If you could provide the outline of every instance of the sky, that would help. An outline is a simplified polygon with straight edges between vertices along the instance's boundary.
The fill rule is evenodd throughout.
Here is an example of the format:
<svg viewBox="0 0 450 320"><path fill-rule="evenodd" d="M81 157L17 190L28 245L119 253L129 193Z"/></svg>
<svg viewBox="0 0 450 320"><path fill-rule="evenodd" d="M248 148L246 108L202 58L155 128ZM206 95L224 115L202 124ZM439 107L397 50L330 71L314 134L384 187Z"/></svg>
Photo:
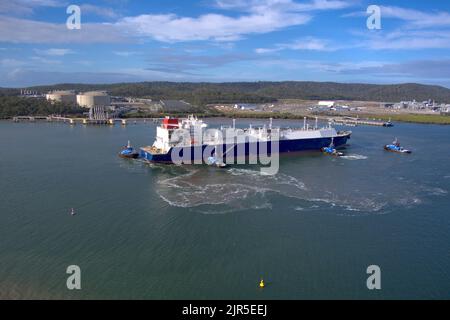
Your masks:
<svg viewBox="0 0 450 320"><path fill-rule="evenodd" d="M62 83L103 83L153 81L223 82L240 81L327 81L361 83L422 83L450 87L450 1L444 0L242 0L84 0L0 0L0 87L18 87ZM80 29L69 29L66 23L72 14L66 11L71 4L80 7ZM373 11L367 12L370 5L376 5L380 13L379 20L374 20ZM379 28L368 27L368 20L371 27L374 21L380 21Z"/></svg>

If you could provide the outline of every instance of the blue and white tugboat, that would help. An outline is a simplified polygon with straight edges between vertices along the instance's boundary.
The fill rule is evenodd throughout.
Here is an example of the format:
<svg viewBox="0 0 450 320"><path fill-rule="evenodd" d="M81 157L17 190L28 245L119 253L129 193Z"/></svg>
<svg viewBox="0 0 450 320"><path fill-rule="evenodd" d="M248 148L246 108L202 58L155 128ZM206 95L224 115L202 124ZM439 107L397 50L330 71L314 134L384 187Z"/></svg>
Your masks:
<svg viewBox="0 0 450 320"><path fill-rule="evenodd" d="M129 140L127 146L125 146L123 150L119 153L119 157L129 159L135 159L139 157L139 153L134 151L134 149L131 145Z"/></svg>
<svg viewBox="0 0 450 320"><path fill-rule="evenodd" d="M412 151L406 149L401 146L397 138L395 138L395 139L392 143L392 144L385 145L384 148L387 151L399 153L410 154L412 153Z"/></svg>
<svg viewBox="0 0 450 320"><path fill-rule="evenodd" d="M302 128L282 128L272 126L272 121L266 126L255 127L251 125L246 129L237 128L233 119L233 126L222 126L210 133L211 129L206 129L208 125L196 117L192 115L185 119L181 119L166 117L157 128L156 139L152 146L140 148L140 158L150 162L167 163L177 163L173 161L181 156L186 160L197 163L210 163L221 167L225 164L231 164L230 159L235 160L244 155L245 157L258 156L264 152L268 154L276 153L283 154L304 151L320 151L324 148L329 147L332 142L335 147L344 146L351 137L352 131L337 131L330 125L319 128L317 118L314 125L309 126L305 117ZM179 138L179 131L185 132L183 139Z"/></svg>
<svg viewBox="0 0 450 320"><path fill-rule="evenodd" d="M217 152L217 148L215 146L214 153L214 154L209 157L208 158L206 162L209 166L214 166L218 168L225 168L228 166L222 160L217 157L216 156Z"/></svg>
<svg viewBox="0 0 450 320"><path fill-rule="evenodd" d="M338 151L335 147L334 143L334 139L333 138L331 144L327 147L322 148L322 151L324 154L333 156L338 157L344 156L344 153Z"/></svg>

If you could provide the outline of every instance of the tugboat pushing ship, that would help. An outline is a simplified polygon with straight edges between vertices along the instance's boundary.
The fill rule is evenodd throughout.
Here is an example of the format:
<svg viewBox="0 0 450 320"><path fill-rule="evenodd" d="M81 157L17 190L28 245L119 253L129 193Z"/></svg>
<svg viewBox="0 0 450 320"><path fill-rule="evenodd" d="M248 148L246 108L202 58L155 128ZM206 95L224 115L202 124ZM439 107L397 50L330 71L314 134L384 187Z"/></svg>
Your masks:
<svg viewBox="0 0 450 320"><path fill-rule="evenodd" d="M327 147L322 148L322 152L327 155L338 157L340 157L344 156L344 154L343 152L339 152L335 147L334 143L334 139L333 137L331 144Z"/></svg>
<svg viewBox="0 0 450 320"><path fill-rule="evenodd" d="M134 151L134 149L131 145L130 141L128 141L128 143L119 154L119 157L127 159L136 159L139 157L139 153Z"/></svg>
<svg viewBox="0 0 450 320"><path fill-rule="evenodd" d="M165 117L157 128L156 139L152 146L140 148L139 158L150 162L163 163L176 163L172 160L181 157L191 163L207 163L221 167L225 166L230 159L236 160L242 156L259 156L263 152L267 154L277 153L282 154L305 151L320 151L332 145L336 148L345 145L351 137L352 131L336 131L330 124L319 129L317 118L314 126L309 126L305 120L302 128L286 128L274 127L271 120L269 126L255 127L251 125L247 129L236 128L234 120L232 126L223 126L209 134L208 125L202 120L192 115L185 119ZM176 133L181 128L189 137L179 140ZM272 146L275 142L279 146L273 151ZM205 149L208 155L204 159Z"/></svg>

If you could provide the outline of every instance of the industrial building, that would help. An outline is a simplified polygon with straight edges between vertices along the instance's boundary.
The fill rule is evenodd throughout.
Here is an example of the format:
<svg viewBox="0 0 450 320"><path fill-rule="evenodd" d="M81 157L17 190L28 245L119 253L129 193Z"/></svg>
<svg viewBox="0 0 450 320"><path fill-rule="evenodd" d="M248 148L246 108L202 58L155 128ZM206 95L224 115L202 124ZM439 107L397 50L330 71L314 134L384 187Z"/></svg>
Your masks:
<svg viewBox="0 0 450 320"><path fill-rule="evenodd" d="M70 104L76 104L77 102L77 98L76 94L72 91L54 91L47 94L46 97L47 100L55 102L60 102Z"/></svg>
<svg viewBox="0 0 450 320"><path fill-rule="evenodd" d="M335 101L319 101L318 104L319 107L326 107L331 108L335 106L336 105Z"/></svg>
<svg viewBox="0 0 450 320"><path fill-rule="evenodd" d="M111 100L109 95L105 92L101 91L94 91L90 92L87 92L77 95L76 100L79 106L87 108L92 108L96 106L101 106L103 107L108 106L111 104Z"/></svg>

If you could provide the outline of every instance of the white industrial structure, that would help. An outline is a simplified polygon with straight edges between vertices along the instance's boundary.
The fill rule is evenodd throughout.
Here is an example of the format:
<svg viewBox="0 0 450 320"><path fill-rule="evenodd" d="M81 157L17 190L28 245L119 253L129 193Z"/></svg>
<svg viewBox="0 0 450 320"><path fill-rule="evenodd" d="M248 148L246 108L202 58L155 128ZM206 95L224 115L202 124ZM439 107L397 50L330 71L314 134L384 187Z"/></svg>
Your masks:
<svg viewBox="0 0 450 320"><path fill-rule="evenodd" d="M111 100L109 95L105 92L101 91L94 91L90 92L87 92L77 95L76 99L79 106L87 108L92 108L97 106L106 107L104 106L109 106L111 104Z"/></svg>
<svg viewBox="0 0 450 320"><path fill-rule="evenodd" d="M46 99L50 101L66 103L70 104L74 104L77 103L77 98L76 94L72 91L55 91L51 92L46 95Z"/></svg>
<svg viewBox="0 0 450 320"><path fill-rule="evenodd" d="M335 106L335 101L319 101L318 106L331 108Z"/></svg>
<svg viewBox="0 0 450 320"><path fill-rule="evenodd" d="M109 115L104 106L96 106L89 109L89 119L92 120L106 121L109 119Z"/></svg>

